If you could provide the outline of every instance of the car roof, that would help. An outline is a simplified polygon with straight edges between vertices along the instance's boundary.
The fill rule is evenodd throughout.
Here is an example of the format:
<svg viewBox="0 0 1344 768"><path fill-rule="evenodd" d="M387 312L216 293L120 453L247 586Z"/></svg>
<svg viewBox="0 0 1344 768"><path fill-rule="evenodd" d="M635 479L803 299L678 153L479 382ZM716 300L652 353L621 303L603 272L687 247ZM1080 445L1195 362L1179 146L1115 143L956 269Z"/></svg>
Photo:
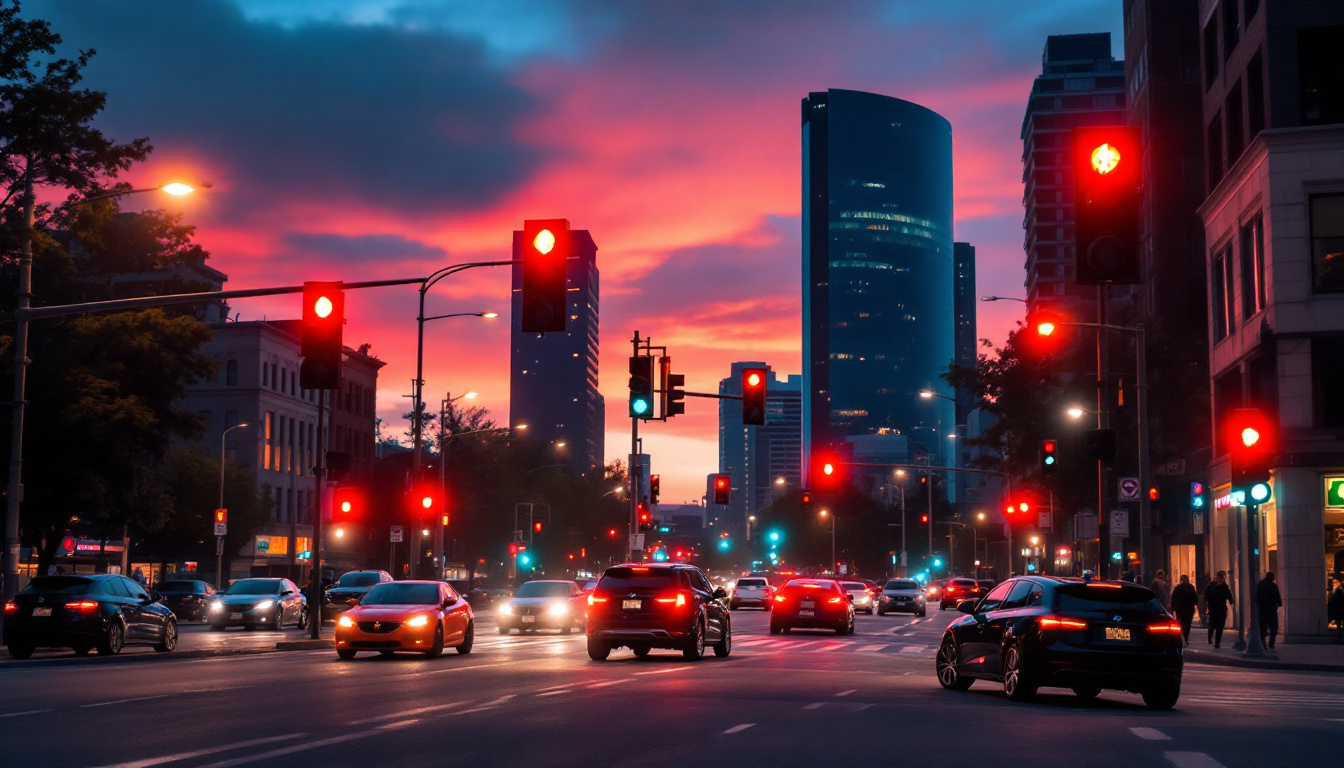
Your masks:
<svg viewBox="0 0 1344 768"><path fill-rule="evenodd" d="M537 579L539 580L530 580L523 583L547 583L570 584L575 584L575 581L570 580Z"/></svg>

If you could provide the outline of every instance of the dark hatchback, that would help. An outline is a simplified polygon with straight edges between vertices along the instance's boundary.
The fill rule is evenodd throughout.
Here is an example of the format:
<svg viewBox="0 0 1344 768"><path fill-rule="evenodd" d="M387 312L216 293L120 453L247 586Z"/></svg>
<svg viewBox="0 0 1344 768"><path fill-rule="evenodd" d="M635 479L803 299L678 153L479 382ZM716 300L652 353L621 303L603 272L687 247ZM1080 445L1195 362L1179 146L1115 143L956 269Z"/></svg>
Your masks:
<svg viewBox="0 0 1344 768"><path fill-rule="evenodd" d="M351 607L351 600L357 602L376 584L394 581L392 577L387 571L366 570L364 571L351 571L343 574L333 586L326 591L322 608L322 621L330 621Z"/></svg>
<svg viewBox="0 0 1344 768"><path fill-rule="evenodd" d="M969 614L953 621L945 632L936 657L936 674L943 688L965 691L977 678L1000 682L1009 700L1029 700L1041 686L1070 688L1081 698L1095 698L1103 688L1139 693L1151 709L1171 709L1179 697L1183 663L1183 643L1180 628L1149 589L1122 581L1086 581L1039 576L1017 577L998 585L980 600L962 602L957 609Z"/></svg>
<svg viewBox="0 0 1344 768"><path fill-rule="evenodd" d="M37 647L66 647L83 656L96 647L101 655L115 655L128 643L150 643L160 652L173 651L177 642L176 620L169 608L134 581L115 574L63 575L37 577L4 607L4 634L10 655L17 659L28 659Z"/></svg>
<svg viewBox="0 0 1344 768"><path fill-rule="evenodd" d="M715 588L698 568L683 564L650 565L624 564L608 568L587 598L587 647L590 658L597 661L606 660L614 647L629 647L637 657L644 657L654 648L681 650L685 659L696 660L703 657L706 645L712 644L715 656L727 657L731 650L730 615L724 601L727 593L721 588Z"/></svg>
<svg viewBox="0 0 1344 768"><path fill-rule="evenodd" d="M210 604L215 598L216 591L208 582L197 580L171 580L159 582L155 586L155 591L160 594L165 604L180 620L204 620L208 618Z"/></svg>

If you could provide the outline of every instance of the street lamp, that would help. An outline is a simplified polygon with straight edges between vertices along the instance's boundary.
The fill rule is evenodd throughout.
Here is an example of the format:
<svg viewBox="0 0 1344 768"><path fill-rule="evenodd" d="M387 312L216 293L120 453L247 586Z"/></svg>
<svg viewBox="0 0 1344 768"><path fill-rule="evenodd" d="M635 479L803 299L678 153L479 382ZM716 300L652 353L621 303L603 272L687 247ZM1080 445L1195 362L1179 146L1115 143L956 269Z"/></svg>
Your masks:
<svg viewBox="0 0 1344 768"><path fill-rule="evenodd" d="M220 465L220 476L219 509L224 509L225 464L226 458L226 450L225 439L228 433L236 429L251 426L245 422L225 429L221 436ZM222 589L222 566L223 536L217 536L216 557L217 561L216 576L216 587Z"/></svg>
<svg viewBox="0 0 1344 768"><path fill-rule="evenodd" d="M17 592L22 478L24 421L26 401L26 371L30 361L28 353L29 324L28 311L31 307L32 287L32 250L35 221L35 194L32 174L26 174L24 192L24 238L18 261L17 301L14 312L15 332L13 347L14 372L12 401L11 458L9 473L3 558L3 599L8 600ZM94 201L159 190L178 196L194 191L189 185L176 182L153 188L115 190L76 201L73 205L82 205ZM210 187L206 182L201 187Z"/></svg>
<svg viewBox="0 0 1344 768"><path fill-rule="evenodd" d="M1005 301L1013 301L1023 303L1028 303L1025 299L1010 297L1005 297L993 295L982 296L980 300L984 302Z"/></svg>

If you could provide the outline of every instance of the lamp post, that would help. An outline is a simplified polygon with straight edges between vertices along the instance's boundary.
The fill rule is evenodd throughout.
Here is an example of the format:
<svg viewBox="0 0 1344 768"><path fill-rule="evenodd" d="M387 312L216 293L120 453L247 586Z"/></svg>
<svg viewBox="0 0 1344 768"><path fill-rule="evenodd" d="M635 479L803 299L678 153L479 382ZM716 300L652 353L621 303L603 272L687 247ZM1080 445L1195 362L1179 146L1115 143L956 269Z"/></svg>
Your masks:
<svg viewBox="0 0 1344 768"><path fill-rule="evenodd" d="M432 548L432 557L439 576L442 577L444 562L444 518L446 514L446 501L444 445L448 439L466 434L471 434L499 430L493 429L472 431L445 436L443 432L447 409L450 404L462 399L473 399L479 395L476 391L469 391L455 398L450 397L450 393L446 392L445 397L441 402L439 435L440 491L439 497L441 508L439 520L431 522L434 532ZM505 430L510 428L499 428Z"/></svg>
<svg viewBox="0 0 1344 768"><path fill-rule="evenodd" d="M226 460L226 449L225 440L228 433L236 429L251 426L245 422L225 429L221 435L220 466L220 478L219 509L224 509L225 466ZM223 543L224 536L217 535L216 557L217 561L216 574L216 588L222 588L222 565Z"/></svg>
<svg viewBox="0 0 1344 768"><path fill-rule="evenodd" d="M932 503L933 493L933 477L930 469L928 475L927 491L928 495L927 511L929 519L928 534L928 554L930 577L932 577L933 543L933 507ZM938 398L949 401L955 405L955 398L944 395L925 389L918 393L921 399L928 401ZM932 463L932 456L928 456L929 462ZM956 458L954 454L954 468L955 466Z"/></svg>
<svg viewBox="0 0 1344 768"><path fill-rule="evenodd" d="M831 514L825 508L820 511L820 516L824 518L829 517L831 524L832 543L831 552L831 570L832 574L838 576L838 569L836 563L836 528L837 520L835 515Z"/></svg>
<svg viewBox="0 0 1344 768"><path fill-rule="evenodd" d="M20 545L19 534L20 528L19 519L22 497L23 436L26 399L26 369L30 362L28 355L29 319L26 312L31 308L32 290L32 250L35 221L35 194L33 180L30 173L26 176L23 196L24 214L24 238L18 261L18 287L15 311L14 364L12 407L11 460L9 470L3 563L3 599L7 600L16 594ZM75 203L79 205L100 200L159 190L178 197L195 191L190 185L174 182L161 187L112 191L86 198Z"/></svg>

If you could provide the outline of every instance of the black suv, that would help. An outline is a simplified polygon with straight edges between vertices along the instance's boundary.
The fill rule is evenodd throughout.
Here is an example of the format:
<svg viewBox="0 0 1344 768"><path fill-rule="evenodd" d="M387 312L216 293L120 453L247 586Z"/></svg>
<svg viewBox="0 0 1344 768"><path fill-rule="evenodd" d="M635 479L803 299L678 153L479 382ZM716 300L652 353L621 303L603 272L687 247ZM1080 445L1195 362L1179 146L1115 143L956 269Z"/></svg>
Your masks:
<svg viewBox="0 0 1344 768"><path fill-rule="evenodd" d="M393 581L393 577L386 571L374 570L348 571L339 578L336 584L326 591L322 607L322 621L332 620L351 607L351 600L358 601L376 584Z"/></svg>
<svg viewBox="0 0 1344 768"><path fill-rule="evenodd" d="M726 594L722 588L714 588L698 567L682 564L622 564L607 569L587 599L587 647L590 658L597 661L606 660L614 647L629 647L637 657L645 657L653 647L681 650L685 658L695 660L703 657L706 644L711 644L716 656L727 657L731 650L730 615L724 601Z"/></svg>
<svg viewBox="0 0 1344 768"><path fill-rule="evenodd" d="M1140 693L1150 709L1171 709L1179 697L1183 663L1183 640L1180 626L1165 610L1152 591L1140 585L1116 581L1088 581L1029 575L1000 583L979 601L964 600L957 609L966 614L952 622L945 632L936 657L936 675L943 688L965 691L977 678L1001 682L1009 700L1029 700L1041 686L1071 688L1080 698L1095 698L1103 688Z"/></svg>

